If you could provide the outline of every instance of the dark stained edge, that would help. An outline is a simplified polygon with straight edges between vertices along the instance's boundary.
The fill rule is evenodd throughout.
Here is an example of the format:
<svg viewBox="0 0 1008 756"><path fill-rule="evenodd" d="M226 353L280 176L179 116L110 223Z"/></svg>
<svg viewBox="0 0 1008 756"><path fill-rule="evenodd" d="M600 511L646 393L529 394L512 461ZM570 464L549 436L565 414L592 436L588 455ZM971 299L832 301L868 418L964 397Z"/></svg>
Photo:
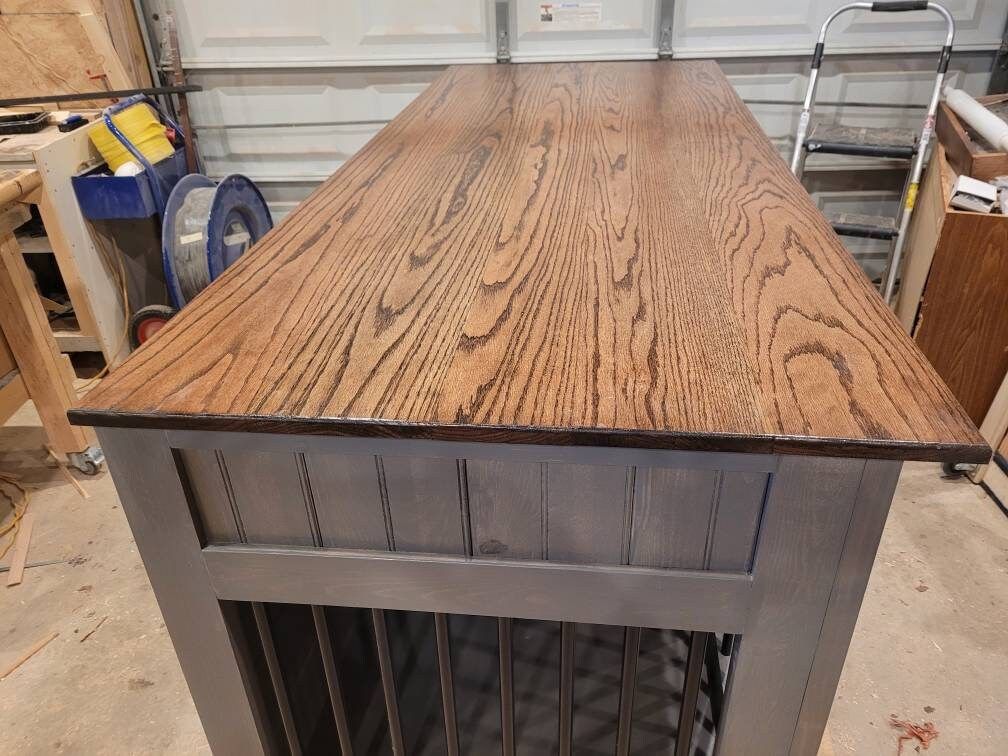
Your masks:
<svg viewBox="0 0 1008 756"><path fill-rule="evenodd" d="M277 434L521 444L608 447L693 451L756 453L981 464L989 463L992 449L977 436L978 443L969 444L878 439L850 439L797 436L626 430L570 427L557 428L493 425L410 423L377 419L335 418L307 418L266 416L190 415L163 413L132 413L71 409L68 414L71 424L86 426L178 430L253 432Z"/></svg>

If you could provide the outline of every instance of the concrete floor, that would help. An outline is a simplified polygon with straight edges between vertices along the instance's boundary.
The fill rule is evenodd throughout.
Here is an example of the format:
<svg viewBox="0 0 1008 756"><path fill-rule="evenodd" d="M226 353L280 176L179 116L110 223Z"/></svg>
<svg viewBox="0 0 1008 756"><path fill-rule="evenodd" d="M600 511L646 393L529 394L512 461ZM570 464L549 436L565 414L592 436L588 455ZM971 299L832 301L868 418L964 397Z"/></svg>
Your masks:
<svg viewBox="0 0 1008 756"><path fill-rule="evenodd" d="M27 569L23 585L0 590L0 669L4 669L32 645L57 630L60 636L0 683L0 754L186 754L210 752L109 476L78 477L91 497L85 501L62 478L42 449L43 435L30 403L0 429L0 470L15 473L36 488L30 505L37 518L28 563L57 562ZM980 489L963 480L942 481L937 464L907 464L886 529L831 717L822 754L896 754L897 738L887 722L891 714L919 723L931 720L940 732L927 754L998 755L1008 752L1008 742L1002 730L1008 691L1008 521Z"/></svg>

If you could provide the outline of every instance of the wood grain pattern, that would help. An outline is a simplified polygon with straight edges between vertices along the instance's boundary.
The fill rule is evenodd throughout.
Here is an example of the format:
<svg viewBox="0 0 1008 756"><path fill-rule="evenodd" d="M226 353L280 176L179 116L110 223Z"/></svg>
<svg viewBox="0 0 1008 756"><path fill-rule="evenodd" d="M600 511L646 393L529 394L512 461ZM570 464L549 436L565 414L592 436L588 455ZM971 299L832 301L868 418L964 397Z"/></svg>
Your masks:
<svg viewBox="0 0 1008 756"><path fill-rule="evenodd" d="M947 210L944 215L922 298L918 323L914 336L916 342L977 425L981 424L1008 369L1008 219L1002 216Z"/></svg>
<svg viewBox="0 0 1008 756"><path fill-rule="evenodd" d="M94 424L694 449L981 461L990 452L953 397L896 322L713 62L619 63L452 67L256 247L85 400L73 419Z"/></svg>

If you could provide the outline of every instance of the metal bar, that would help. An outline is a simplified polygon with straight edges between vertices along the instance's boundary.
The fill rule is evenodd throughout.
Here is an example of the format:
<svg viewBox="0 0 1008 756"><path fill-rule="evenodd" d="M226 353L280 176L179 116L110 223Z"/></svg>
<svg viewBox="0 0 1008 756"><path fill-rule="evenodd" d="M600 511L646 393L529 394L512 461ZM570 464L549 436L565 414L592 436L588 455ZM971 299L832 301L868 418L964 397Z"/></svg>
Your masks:
<svg viewBox="0 0 1008 756"><path fill-rule="evenodd" d="M560 688L559 742L561 756L571 756L573 749L573 697L574 675L574 644L575 624L564 621L561 625L561 655Z"/></svg>
<svg viewBox="0 0 1008 756"><path fill-rule="evenodd" d="M477 560L461 557L303 547L229 546L208 546L201 551L211 586L220 600L271 601L312 605L371 607L379 594L384 608L497 617L509 617L628 626L697 630L717 627L726 632L745 632L751 612L752 576L742 573L615 566L593 566L531 561ZM617 602L598 601L598 586L602 584L621 600Z"/></svg>
<svg viewBox="0 0 1008 756"><path fill-rule="evenodd" d="M396 688L389 644L384 610L372 608L372 619L379 661L380 672L388 720L390 737L394 756L405 756L405 751L398 705Z"/></svg>
<svg viewBox="0 0 1008 756"><path fill-rule="evenodd" d="M459 744L455 702L449 632L447 615L440 613L434 613L439 674L444 718L446 745L448 756L459 756Z"/></svg>
<svg viewBox="0 0 1008 756"><path fill-rule="evenodd" d="M342 756L353 756L353 747L340 683L335 663L334 655L324 607L313 605L311 608L317 635L333 713L335 721L340 748Z"/></svg>
<svg viewBox="0 0 1008 756"><path fill-rule="evenodd" d="M720 663L720 654L716 638L713 634L709 634L704 653L709 691L709 696L712 719L716 730L720 723L721 713L723 709L724 691L723 675Z"/></svg>
<svg viewBox="0 0 1008 756"><path fill-rule="evenodd" d="M255 621L263 648L268 670L280 712L282 722L288 745L293 756L300 756L301 750L296 728L274 643L265 606L259 602L251 602Z"/></svg>
<svg viewBox="0 0 1008 756"><path fill-rule="evenodd" d="M203 87L199 85L184 85L179 86L142 88L119 90L105 90L83 93L70 93L55 95L41 95L25 97L0 99L0 107L11 107L46 103L75 102L99 99L112 99L132 96L137 94L154 95L180 94L203 91Z"/></svg>
<svg viewBox="0 0 1008 756"><path fill-rule="evenodd" d="M513 674L512 637L512 620L508 617L498 618L499 671L501 714L502 742L502 756L515 756L514 707Z"/></svg>
<svg viewBox="0 0 1008 756"><path fill-rule="evenodd" d="M882 290L883 298L888 305L894 306L893 297L911 216L914 209L930 140L933 134L935 122L945 76L945 68L940 66L936 76L927 113L917 146L917 152L913 160L899 218L899 230L890 251L882 281ZM951 18L945 9L941 8L940 12L948 18L948 24L952 24ZM951 30L948 37L951 41Z"/></svg>
<svg viewBox="0 0 1008 756"><path fill-rule="evenodd" d="M640 627L626 627L625 631L619 705L619 719L617 737L617 756L628 756L630 751L630 742L632 722L633 704L640 644L641 631Z"/></svg>
<svg viewBox="0 0 1008 756"><path fill-rule="evenodd" d="M705 648L708 641L709 633L703 632L693 632L690 636L689 648L683 692L679 715L676 739L675 756L690 756L693 736L693 730L696 714L697 704L704 661Z"/></svg>

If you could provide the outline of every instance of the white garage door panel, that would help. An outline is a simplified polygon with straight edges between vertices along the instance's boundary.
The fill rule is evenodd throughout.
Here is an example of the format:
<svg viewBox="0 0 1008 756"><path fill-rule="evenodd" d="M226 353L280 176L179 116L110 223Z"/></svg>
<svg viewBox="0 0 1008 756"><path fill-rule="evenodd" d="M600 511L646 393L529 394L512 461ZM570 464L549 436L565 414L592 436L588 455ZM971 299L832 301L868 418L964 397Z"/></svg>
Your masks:
<svg viewBox="0 0 1008 756"><path fill-rule="evenodd" d="M321 70L299 71L254 71L239 73L224 71L199 71L190 76L191 82L202 86L205 90L190 96L193 121L198 127L289 123L343 123L391 119L421 92L442 71L444 67L412 67L396 69Z"/></svg>
<svg viewBox="0 0 1008 756"><path fill-rule="evenodd" d="M201 132L200 145L207 174L216 179L233 172L242 173L257 181L324 180L377 133L381 125L342 126L279 128L232 128L225 130L206 130Z"/></svg>
<svg viewBox="0 0 1008 756"><path fill-rule="evenodd" d="M548 61L553 60L655 58L657 54L656 33L658 12L656 0L591 0L587 2L552 3L553 7L565 5L569 8L554 8L552 13L544 9L542 0L513 0L512 5L511 55L514 62ZM544 14L552 16L552 20L543 20Z"/></svg>
<svg viewBox="0 0 1008 756"><path fill-rule="evenodd" d="M282 219L313 193L319 186L318 182L262 182L258 186L269 206L275 224Z"/></svg>
<svg viewBox="0 0 1008 756"><path fill-rule="evenodd" d="M187 69L234 67L238 68L358 65L390 65L409 62L482 62L494 60L494 18L491 0L427 0L421 3L405 3L394 0L289 0L281 4L270 0L218 0L212 3L195 0L176 0L183 62Z"/></svg>
<svg viewBox="0 0 1008 756"><path fill-rule="evenodd" d="M673 48L677 57L745 55L760 52L772 55L811 52L822 23L832 11L844 4L841 0L763 0L759 2L741 2L737 0L676 0L674 16ZM944 39L944 22L933 12L873 13L855 11L842 15L830 28L826 51L859 51L869 49L939 49ZM956 47L962 50L972 48L990 49L998 47L1008 11L1008 3L1003 0L943 0L957 24Z"/></svg>

